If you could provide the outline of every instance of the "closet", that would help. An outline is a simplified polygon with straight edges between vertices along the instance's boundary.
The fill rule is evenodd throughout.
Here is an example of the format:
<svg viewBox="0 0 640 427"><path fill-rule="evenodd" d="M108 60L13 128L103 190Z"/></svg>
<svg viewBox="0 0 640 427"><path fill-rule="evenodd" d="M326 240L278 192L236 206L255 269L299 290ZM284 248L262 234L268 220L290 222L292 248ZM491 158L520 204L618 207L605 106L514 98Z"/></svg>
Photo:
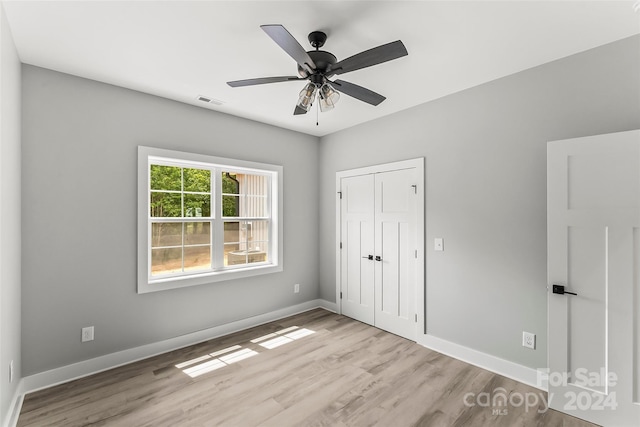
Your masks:
<svg viewBox="0 0 640 427"><path fill-rule="evenodd" d="M423 228L424 197L423 158L342 172L337 173L338 202L337 213L337 235L338 239L337 272L340 312L347 316L415 341L419 323L419 308L425 306L418 303L419 295L424 295Z"/></svg>

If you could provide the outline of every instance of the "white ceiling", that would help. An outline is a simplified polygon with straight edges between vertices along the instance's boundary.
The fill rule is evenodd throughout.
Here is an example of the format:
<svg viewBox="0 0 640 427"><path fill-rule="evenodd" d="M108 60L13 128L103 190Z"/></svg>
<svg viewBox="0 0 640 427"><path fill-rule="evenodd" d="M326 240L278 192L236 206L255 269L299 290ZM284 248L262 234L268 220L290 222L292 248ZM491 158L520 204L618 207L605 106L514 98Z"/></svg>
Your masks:
<svg viewBox="0 0 640 427"><path fill-rule="evenodd" d="M322 136L535 66L636 34L640 33L640 7L636 1L285 1L35 1L2 1L22 62L124 87L313 135ZM294 107L304 82L288 82L237 88L226 86L227 81L258 77L297 75L296 63L259 28L260 24L282 24L308 50L312 49L307 40L308 32L320 29L329 35L323 50L331 51L339 60L373 47L401 39L410 55L387 63L341 75L341 79L366 87L387 97L386 101L375 107L343 95L333 112L320 113L318 127L315 108L307 115L293 116ZM206 104L196 99L198 94L224 101L223 105Z"/></svg>

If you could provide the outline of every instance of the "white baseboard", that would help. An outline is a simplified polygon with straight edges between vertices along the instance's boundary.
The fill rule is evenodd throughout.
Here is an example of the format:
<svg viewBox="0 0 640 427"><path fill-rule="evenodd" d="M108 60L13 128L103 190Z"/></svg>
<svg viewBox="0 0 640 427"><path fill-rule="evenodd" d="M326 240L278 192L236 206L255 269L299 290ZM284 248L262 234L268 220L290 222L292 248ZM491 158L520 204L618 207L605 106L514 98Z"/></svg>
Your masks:
<svg viewBox="0 0 640 427"><path fill-rule="evenodd" d="M337 304L332 302L327 301L327 300L320 299L316 301L318 301L320 307L326 309L324 310L330 311L334 313L338 312Z"/></svg>
<svg viewBox="0 0 640 427"><path fill-rule="evenodd" d="M9 407L8 413L6 415L5 419L2 424L3 427L16 427L19 415L22 405L24 394L21 392L22 388L22 380L20 380L17 387Z"/></svg>
<svg viewBox="0 0 640 427"><path fill-rule="evenodd" d="M503 359L439 338L429 335L424 335L418 338L418 344L443 354L490 371L495 373L520 382L544 391L549 391L539 384L537 370Z"/></svg>
<svg viewBox="0 0 640 427"><path fill-rule="evenodd" d="M109 354L25 377L21 380L20 395L46 388L147 358L191 345L267 323L317 308L322 308L335 312L335 304L321 299L317 299L293 306L214 327L158 342Z"/></svg>

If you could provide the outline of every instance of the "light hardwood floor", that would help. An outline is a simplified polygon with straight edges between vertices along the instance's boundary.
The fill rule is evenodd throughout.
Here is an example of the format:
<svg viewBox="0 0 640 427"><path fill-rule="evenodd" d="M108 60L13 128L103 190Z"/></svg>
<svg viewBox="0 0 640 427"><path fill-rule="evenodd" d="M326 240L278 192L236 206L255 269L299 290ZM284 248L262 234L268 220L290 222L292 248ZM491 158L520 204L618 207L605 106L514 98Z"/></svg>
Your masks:
<svg viewBox="0 0 640 427"><path fill-rule="evenodd" d="M471 426L593 426L579 420L552 410L544 411L545 403L528 409L515 398L506 406L486 406L480 395L493 397L503 389L507 396L547 396L538 390L438 353L399 337L353 320L321 309L317 309L302 314L127 365L26 395L17 426L257 426Z"/></svg>

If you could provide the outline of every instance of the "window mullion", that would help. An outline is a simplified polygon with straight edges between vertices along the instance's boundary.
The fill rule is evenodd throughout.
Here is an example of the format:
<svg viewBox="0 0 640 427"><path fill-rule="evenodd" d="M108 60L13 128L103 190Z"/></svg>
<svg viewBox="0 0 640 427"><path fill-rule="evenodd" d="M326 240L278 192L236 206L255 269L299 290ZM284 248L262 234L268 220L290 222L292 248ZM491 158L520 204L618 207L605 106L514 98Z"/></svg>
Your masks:
<svg viewBox="0 0 640 427"><path fill-rule="evenodd" d="M212 257L214 270L218 270L224 268L224 222L222 216L222 172L221 168L215 167L212 174L215 178L212 177L213 183L212 187L213 191L212 198L215 202L215 212L212 211L213 222L212 227L213 232L212 245L213 256Z"/></svg>
<svg viewBox="0 0 640 427"><path fill-rule="evenodd" d="M184 188L184 167L181 167L181 216L182 220L181 227L182 231L181 260L181 270L184 274L185 260L185 237L186 229L184 220L185 216L185 211Z"/></svg>

